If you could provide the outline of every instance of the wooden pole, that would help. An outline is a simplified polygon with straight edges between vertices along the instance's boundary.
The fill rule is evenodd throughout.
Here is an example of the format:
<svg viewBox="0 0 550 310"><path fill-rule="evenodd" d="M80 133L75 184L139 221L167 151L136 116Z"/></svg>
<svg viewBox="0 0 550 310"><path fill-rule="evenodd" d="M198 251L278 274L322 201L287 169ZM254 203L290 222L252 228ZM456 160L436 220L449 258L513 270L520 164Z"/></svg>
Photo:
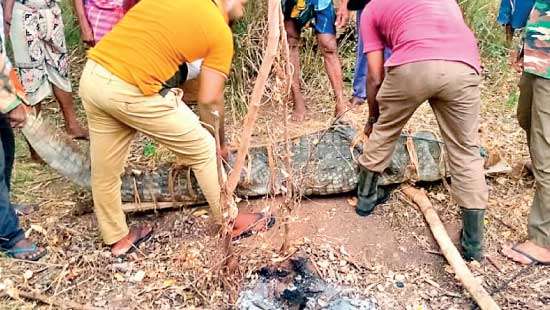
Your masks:
<svg viewBox="0 0 550 310"><path fill-rule="evenodd" d="M241 171L244 166L245 160L250 144L251 137L259 110L262 97L264 94L267 80L271 71L275 57L277 56L280 36L279 22L280 0L268 0L268 39L267 44L260 69L253 88L247 114L244 120L243 129L241 136L241 142L238 149L237 156L233 169L229 174L226 186L226 192L229 198L232 196L240 179Z"/></svg>
<svg viewBox="0 0 550 310"><path fill-rule="evenodd" d="M493 310L500 309L489 293L485 290L479 281L475 279L462 257L448 235L446 230L443 225L425 192L410 186L402 186L401 191L419 207L423 214L431 230L433 235L441 249L441 251L455 272L456 276L482 310Z"/></svg>

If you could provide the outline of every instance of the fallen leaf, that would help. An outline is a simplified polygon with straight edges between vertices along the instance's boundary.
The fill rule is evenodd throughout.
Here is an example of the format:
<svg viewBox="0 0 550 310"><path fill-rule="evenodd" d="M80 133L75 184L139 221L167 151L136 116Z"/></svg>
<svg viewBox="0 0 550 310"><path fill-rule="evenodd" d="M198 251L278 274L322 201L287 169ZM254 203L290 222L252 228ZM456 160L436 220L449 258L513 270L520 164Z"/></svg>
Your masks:
<svg viewBox="0 0 550 310"><path fill-rule="evenodd" d="M137 283L142 282L145 276L145 272L143 270L139 270L139 271L135 273L135 274L130 277L130 282Z"/></svg>
<svg viewBox="0 0 550 310"><path fill-rule="evenodd" d="M117 281L121 282L125 281L125 279L123 275L119 273L115 273L114 276Z"/></svg>
<svg viewBox="0 0 550 310"><path fill-rule="evenodd" d="M206 209L199 209L199 210L192 212L193 216L198 216L196 217L201 216L208 215L208 210Z"/></svg>
<svg viewBox="0 0 550 310"><path fill-rule="evenodd" d="M358 203L358 201L357 197L352 197L347 199L347 203L352 207L356 207Z"/></svg>

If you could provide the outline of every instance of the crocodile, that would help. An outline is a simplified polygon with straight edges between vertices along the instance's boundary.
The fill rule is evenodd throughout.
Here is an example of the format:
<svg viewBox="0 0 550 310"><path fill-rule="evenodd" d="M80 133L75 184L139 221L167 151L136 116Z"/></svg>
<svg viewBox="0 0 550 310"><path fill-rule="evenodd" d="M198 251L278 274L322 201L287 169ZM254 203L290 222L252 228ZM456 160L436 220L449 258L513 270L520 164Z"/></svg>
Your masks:
<svg viewBox="0 0 550 310"><path fill-rule="evenodd" d="M359 171L359 160L363 150L363 143L357 143L358 131L348 124L335 124L329 128L313 133L300 136L290 141L291 167L286 167L284 158L287 153L284 142L250 147L245 166L242 171L236 191L236 195L243 198L282 194L288 190L287 178L290 174L293 181L292 186L303 196L319 196L350 192L354 191L357 187ZM128 168L122 177L121 193L123 202L177 202L184 206L206 202L191 171L179 168L169 163L165 163L152 170L144 170ZM399 184L409 181L423 181L430 182L439 180L447 175L447 166L441 141L439 141L434 133L427 131L420 131L410 135L404 134L399 138L390 164L381 177L381 185ZM231 152L228 159L227 171L231 169L236 159L236 152ZM487 152L482 148L480 152L487 158Z"/></svg>
<svg viewBox="0 0 550 310"><path fill-rule="evenodd" d="M249 150L245 166L241 173L240 180L235 193L241 198L281 194L289 190L288 178L293 180L292 186L303 196L329 195L354 191L358 183L359 161L364 145L357 139L358 133L354 127L345 123L336 123L325 129L294 138L289 141L291 161L285 160L287 144L283 141L271 144L252 146ZM179 167L171 163L163 163L152 169L144 169L128 166L122 176L121 196L124 203L162 202L175 202L179 205L197 205L207 203L191 170ZM397 184L409 181L437 181L447 176L447 166L444 154L443 142L439 141L434 133L427 131L420 131L410 135L403 134L399 139L390 164L383 174L381 181L382 185ZM23 131L30 143L37 152L54 170L80 186L90 189L90 162L89 155L81 150L76 144L52 127L39 116L30 115ZM236 159L236 150L230 152L225 170L230 171ZM483 156L488 157L486 152L482 147L481 152ZM286 162L292 163L287 167Z"/></svg>

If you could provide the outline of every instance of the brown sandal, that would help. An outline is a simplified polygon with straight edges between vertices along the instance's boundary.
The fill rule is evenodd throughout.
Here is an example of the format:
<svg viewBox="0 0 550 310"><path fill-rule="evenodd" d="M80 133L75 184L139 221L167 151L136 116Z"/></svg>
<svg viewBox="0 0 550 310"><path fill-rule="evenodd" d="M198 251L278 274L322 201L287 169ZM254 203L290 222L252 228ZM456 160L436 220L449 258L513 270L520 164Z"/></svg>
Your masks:
<svg viewBox="0 0 550 310"><path fill-rule="evenodd" d="M268 230L273 227L276 222L275 218L269 214L269 216L263 213L247 213L245 214L239 214L235 220L232 233L232 240L234 241L242 239L247 238L257 233L263 232ZM255 217L251 221L247 221L248 223L243 223L242 217L251 216ZM241 216L241 223L239 223L239 216Z"/></svg>

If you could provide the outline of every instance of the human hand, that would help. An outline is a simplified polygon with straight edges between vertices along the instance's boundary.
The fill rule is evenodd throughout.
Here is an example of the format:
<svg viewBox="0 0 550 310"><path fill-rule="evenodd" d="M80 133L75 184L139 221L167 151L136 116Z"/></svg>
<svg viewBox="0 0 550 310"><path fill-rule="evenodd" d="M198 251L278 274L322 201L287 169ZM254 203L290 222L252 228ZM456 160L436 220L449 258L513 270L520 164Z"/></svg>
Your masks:
<svg viewBox="0 0 550 310"><path fill-rule="evenodd" d="M27 118L28 109L25 104L20 104L15 108L8 113L8 117L12 128L21 128L25 125Z"/></svg>
<svg viewBox="0 0 550 310"><path fill-rule="evenodd" d="M373 128L373 124L372 124L368 122L365 124L364 131L365 135L368 137L370 137L370 135L372 132Z"/></svg>
<svg viewBox="0 0 550 310"><path fill-rule="evenodd" d="M96 44L95 43L93 35L93 32L90 26L81 26L81 38L84 43L90 47L92 47Z"/></svg>
<svg viewBox="0 0 550 310"><path fill-rule="evenodd" d="M335 23L336 27L340 28L346 26L349 20L349 12L346 6L347 5L341 5L338 10L336 14L336 19Z"/></svg>
<svg viewBox="0 0 550 310"><path fill-rule="evenodd" d="M224 161L228 161L229 152L229 148L224 144L222 145L217 147L217 155L221 157Z"/></svg>
<svg viewBox="0 0 550 310"><path fill-rule="evenodd" d="M523 71L523 58L519 56L520 54L516 51L512 51L510 54L510 62L513 69L518 73L522 73Z"/></svg>
<svg viewBox="0 0 550 310"><path fill-rule="evenodd" d="M367 121L364 128L364 132L367 137L371 137L370 136L373 130L373 125L377 122L378 118L379 117L371 116L370 116Z"/></svg>
<svg viewBox="0 0 550 310"><path fill-rule="evenodd" d="M4 17L4 26L5 38L8 39L10 38L11 22L11 16L8 20L8 17Z"/></svg>

